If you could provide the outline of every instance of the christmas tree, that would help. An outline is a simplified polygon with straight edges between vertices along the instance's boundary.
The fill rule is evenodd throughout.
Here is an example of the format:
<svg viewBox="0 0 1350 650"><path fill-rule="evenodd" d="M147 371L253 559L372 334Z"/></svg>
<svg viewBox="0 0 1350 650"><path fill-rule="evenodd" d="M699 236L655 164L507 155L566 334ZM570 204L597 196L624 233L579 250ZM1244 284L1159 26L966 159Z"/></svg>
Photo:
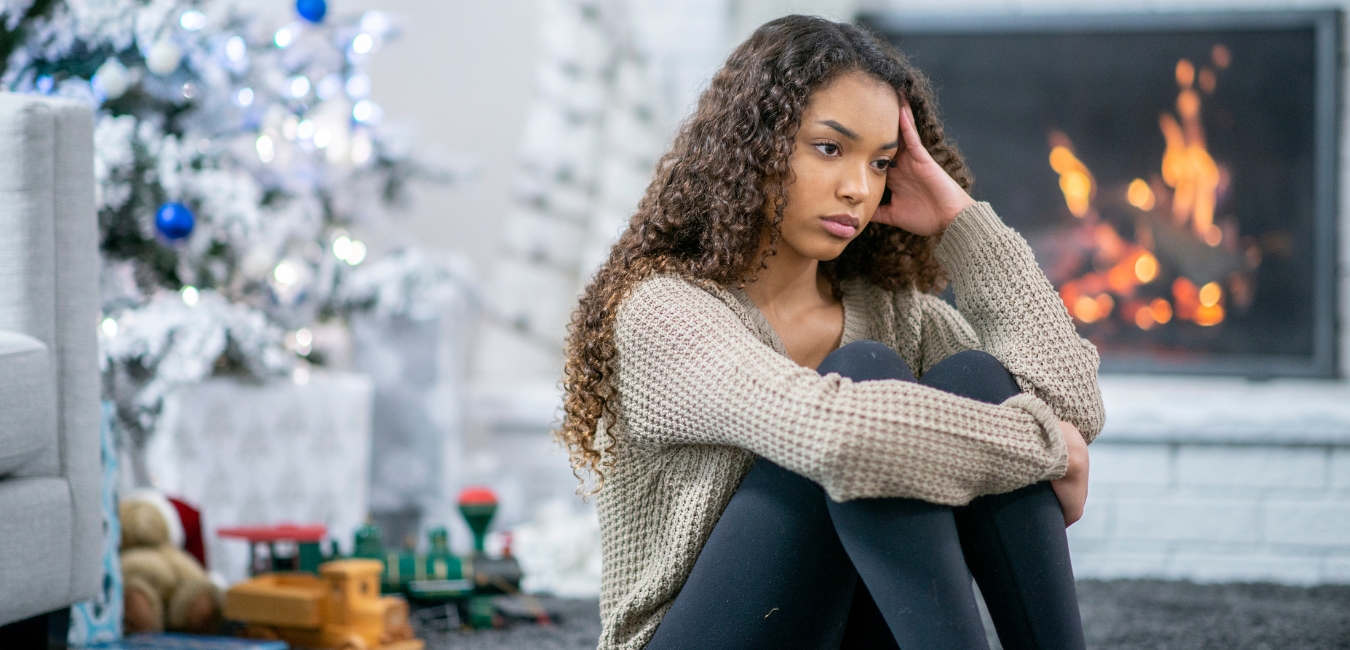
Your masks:
<svg viewBox="0 0 1350 650"><path fill-rule="evenodd" d="M366 60L397 31L388 16L376 10L349 17L327 16L325 0L301 0L280 17L240 14L225 4L177 0L6 0L0 50L9 50L1 83L11 91L74 98L95 107L96 192L102 256L100 345L105 397L116 401L118 421L134 445L141 446L152 432L166 392L219 373L258 378L294 373L301 380L310 365L324 365L323 323L341 325L353 312L412 312L433 300L461 276L432 258L412 253L361 266L368 251L349 231L406 203L406 186L417 179L448 181L453 174L421 164L381 125L382 109L371 100Z"/></svg>

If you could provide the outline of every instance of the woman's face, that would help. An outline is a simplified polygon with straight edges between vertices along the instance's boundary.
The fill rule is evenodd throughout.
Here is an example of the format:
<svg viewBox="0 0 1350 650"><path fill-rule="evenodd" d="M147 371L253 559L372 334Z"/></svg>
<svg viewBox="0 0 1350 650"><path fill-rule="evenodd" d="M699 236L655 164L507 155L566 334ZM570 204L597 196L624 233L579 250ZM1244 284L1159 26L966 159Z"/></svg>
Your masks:
<svg viewBox="0 0 1350 650"><path fill-rule="evenodd" d="M853 72L842 76L813 94L802 119L790 163L795 179L787 188L788 197L781 226L782 243L799 255L819 261L836 259L870 221L883 195L889 164L898 151L900 104L896 93L890 86L863 73Z"/></svg>

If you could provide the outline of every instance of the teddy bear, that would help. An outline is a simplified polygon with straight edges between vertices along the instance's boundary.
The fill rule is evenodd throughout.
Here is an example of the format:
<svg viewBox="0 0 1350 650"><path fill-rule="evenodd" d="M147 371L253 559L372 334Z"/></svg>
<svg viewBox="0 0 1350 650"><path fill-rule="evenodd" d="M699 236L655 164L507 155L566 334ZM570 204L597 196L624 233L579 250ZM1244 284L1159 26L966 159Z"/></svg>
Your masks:
<svg viewBox="0 0 1350 650"><path fill-rule="evenodd" d="M222 595L198 561L174 543L174 537L180 538L181 525L176 512L165 497L152 491L138 490L119 500L119 514L122 532L120 554L124 585L124 625L126 633L171 631L210 633L218 627L221 619Z"/></svg>

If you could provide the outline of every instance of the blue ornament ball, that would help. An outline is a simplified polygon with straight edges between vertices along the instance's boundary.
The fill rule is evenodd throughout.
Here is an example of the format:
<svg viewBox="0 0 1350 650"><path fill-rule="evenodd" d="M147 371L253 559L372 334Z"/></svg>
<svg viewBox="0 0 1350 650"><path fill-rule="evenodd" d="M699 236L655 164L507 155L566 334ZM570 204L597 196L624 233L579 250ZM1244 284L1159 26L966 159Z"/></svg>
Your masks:
<svg viewBox="0 0 1350 650"><path fill-rule="evenodd" d="M313 23L318 23L322 21L326 14L327 8L327 4L325 0L296 0L296 9L300 16Z"/></svg>
<svg viewBox="0 0 1350 650"><path fill-rule="evenodd" d="M170 202L161 206L156 215L155 224L160 233L169 240L176 240L184 238L190 235L195 225L195 220L192 212L184 203Z"/></svg>

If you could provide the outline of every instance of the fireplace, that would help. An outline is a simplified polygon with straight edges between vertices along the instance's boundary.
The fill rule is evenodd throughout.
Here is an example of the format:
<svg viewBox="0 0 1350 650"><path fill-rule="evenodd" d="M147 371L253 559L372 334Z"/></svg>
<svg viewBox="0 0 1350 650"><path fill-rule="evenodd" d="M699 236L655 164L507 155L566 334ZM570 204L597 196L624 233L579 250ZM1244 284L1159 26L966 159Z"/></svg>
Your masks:
<svg viewBox="0 0 1350 650"><path fill-rule="evenodd" d="M991 202L1000 215L1027 238L1083 336L1099 346L1105 371L1286 376L1335 375L1335 294L1340 13L1312 12L916 20L890 15L864 18L866 25L884 34L932 78L947 129L965 155L975 175L974 197Z"/></svg>

